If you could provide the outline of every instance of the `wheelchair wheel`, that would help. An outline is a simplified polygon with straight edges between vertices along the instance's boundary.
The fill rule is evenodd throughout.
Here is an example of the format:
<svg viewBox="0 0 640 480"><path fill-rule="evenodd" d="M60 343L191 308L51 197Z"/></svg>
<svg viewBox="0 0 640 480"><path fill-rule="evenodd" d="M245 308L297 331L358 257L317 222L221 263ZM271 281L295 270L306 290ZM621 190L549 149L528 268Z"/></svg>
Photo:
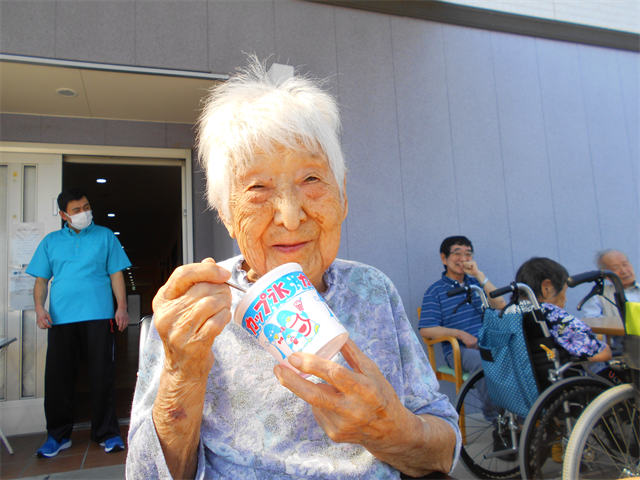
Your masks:
<svg viewBox="0 0 640 480"><path fill-rule="evenodd" d="M460 416L460 422L462 434L462 448L460 454L461 460L469 472L479 479L507 479L519 477L520 470L517 459L517 454L512 454L500 457L493 456L493 432L497 424L504 432L509 433L509 415L502 409L496 409L496 423L486 420L480 407L488 398L484 385L484 374L483 370L478 370L469 377L459 391L456 404L456 410Z"/></svg>
<svg viewBox="0 0 640 480"><path fill-rule="evenodd" d="M576 423L578 418L591 402L601 393L612 386L606 381L590 377L573 377L557 382L542 393L531 409L526 419L521 438L520 447L520 465L523 479L562 479L562 464L567 443L573 427Z"/></svg>
<svg viewBox="0 0 640 480"><path fill-rule="evenodd" d="M640 476L640 416L636 402L633 385L625 384L613 388L601 394L585 411L573 430L567 447L563 472L563 479L610 479Z"/></svg>

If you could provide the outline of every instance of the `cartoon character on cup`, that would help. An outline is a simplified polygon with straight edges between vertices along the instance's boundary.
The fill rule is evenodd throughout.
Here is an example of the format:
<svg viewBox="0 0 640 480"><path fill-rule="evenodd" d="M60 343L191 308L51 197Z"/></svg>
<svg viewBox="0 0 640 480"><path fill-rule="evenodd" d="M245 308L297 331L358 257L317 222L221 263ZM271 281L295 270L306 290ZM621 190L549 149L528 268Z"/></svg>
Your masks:
<svg viewBox="0 0 640 480"><path fill-rule="evenodd" d="M286 330L276 325L272 324L267 324L264 328L263 332L267 340L264 345L273 345L278 351L282 356L283 359L287 358L293 351L285 340Z"/></svg>
<svg viewBox="0 0 640 480"><path fill-rule="evenodd" d="M299 313L287 310L282 310L278 315L277 320L281 327L294 330L298 332L305 337L309 343L317 333L320 327L320 325L310 319L308 315L303 309L303 305L300 299L299 299L294 302L295 307L301 312Z"/></svg>

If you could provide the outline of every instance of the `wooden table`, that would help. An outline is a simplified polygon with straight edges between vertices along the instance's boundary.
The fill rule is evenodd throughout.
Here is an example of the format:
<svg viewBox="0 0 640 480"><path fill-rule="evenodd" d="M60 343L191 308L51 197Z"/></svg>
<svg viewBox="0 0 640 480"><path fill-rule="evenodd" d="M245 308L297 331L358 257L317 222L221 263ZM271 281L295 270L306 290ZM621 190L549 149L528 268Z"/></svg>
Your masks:
<svg viewBox="0 0 640 480"><path fill-rule="evenodd" d="M626 334L620 317L611 317L582 318L582 321L586 324L591 327L592 331L597 334L622 336Z"/></svg>

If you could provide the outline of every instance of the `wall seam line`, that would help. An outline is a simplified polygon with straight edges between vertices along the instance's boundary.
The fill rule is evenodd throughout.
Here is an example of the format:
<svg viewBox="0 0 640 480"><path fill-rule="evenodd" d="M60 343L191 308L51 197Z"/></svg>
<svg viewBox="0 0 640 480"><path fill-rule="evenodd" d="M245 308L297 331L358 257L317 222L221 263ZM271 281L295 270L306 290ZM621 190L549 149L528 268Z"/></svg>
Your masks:
<svg viewBox="0 0 640 480"><path fill-rule="evenodd" d="M584 73L582 67L581 50L579 46L576 46L579 73L580 77L581 98L584 116L587 140L587 145L589 153L589 160L591 172L592 186L593 184L596 213L596 216L598 224L598 230L600 238L600 249L603 249L603 241L601 215L598 199L598 192L595 175L590 128L590 124L587 112L587 108L585 96L584 77Z"/></svg>
<svg viewBox="0 0 640 480"><path fill-rule="evenodd" d="M441 32L443 55L443 63L445 80L445 84L447 100L447 107L451 153L453 172L453 176L455 195L455 202L456 216L458 227L458 234L464 234L461 230L459 205L458 190L456 171L456 163L453 136L452 116L451 111L449 85L448 81L446 45L443 25L439 24Z"/></svg>
<svg viewBox="0 0 640 480"><path fill-rule="evenodd" d="M544 136L544 141L547 163L547 169L549 181L552 208L556 243L557 253L559 262L562 263L559 240L559 236L555 201L554 196L554 186L553 177L551 173L551 164L549 150L547 131L547 124L545 115L544 100L542 89L542 82L540 70L538 47L538 40L535 38L535 54L536 68L538 76L538 82L540 97L540 102Z"/></svg>
<svg viewBox="0 0 640 480"><path fill-rule="evenodd" d="M408 200L405 196L404 185L404 174L402 158L402 150L400 134L400 129L398 103L397 82L395 63L395 54L393 38L393 20L391 16L388 16L389 22L390 43L391 51L391 62L393 74L394 103L396 119L396 129L398 156L400 175L400 184L402 204L403 224L405 249L406 267L408 272L410 263L409 254L408 235L407 226L406 205ZM409 299L411 303L412 293L412 288L411 275L407 275ZM411 324L411 316L407 315Z"/></svg>
<svg viewBox="0 0 640 480"><path fill-rule="evenodd" d="M505 163L503 145L503 138L501 129L500 114L499 101L497 89L498 89L495 70L494 42L493 44L494 36L493 32L490 32L490 44L491 52L492 72L494 84L494 90L496 106L497 125L498 131L500 154L502 169L503 184L505 199L506 212L509 235L509 241L511 253L513 278L515 275L515 269L516 267L514 255L512 226L511 224L510 217L509 200L507 188L507 181L505 169Z"/></svg>

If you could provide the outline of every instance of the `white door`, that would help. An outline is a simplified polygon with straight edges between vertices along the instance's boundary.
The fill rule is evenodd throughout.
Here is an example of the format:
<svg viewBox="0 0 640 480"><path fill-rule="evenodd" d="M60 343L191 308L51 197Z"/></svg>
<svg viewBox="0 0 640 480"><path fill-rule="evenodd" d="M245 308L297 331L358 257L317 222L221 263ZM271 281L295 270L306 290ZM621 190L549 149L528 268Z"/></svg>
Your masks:
<svg viewBox="0 0 640 480"><path fill-rule="evenodd" d="M12 237L17 224L29 223L42 228L44 235L61 228L61 224L57 209L56 199L62 184L62 154L20 153L0 152L0 338L17 338L15 342L6 347L0 357L0 425L6 435L22 434L45 431L45 421L43 408L45 359L47 338L47 332L36 327L34 310L13 310L16 305L12 296L16 294L16 283L10 280L10 271L13 275L27 264L17 264L15 252L18 241Z"/></svg>

